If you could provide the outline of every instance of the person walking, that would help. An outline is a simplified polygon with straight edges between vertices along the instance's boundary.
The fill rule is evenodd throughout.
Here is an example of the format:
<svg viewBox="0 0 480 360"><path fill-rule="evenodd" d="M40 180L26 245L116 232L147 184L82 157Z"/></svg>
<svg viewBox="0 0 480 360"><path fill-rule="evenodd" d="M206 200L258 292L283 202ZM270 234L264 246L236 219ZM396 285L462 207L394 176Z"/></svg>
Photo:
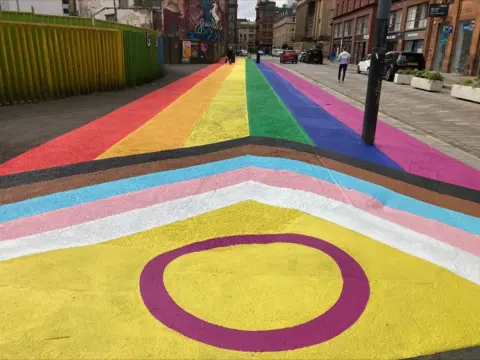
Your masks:
<svg viewBox="0 0 480 360"><path fill-rule="evenodd" d="M339 63L338 77L338 81L342 80L342 82L344 82L347 69L349 61L350 61L350 55L347 51L347 47L344 47L342 52L340 53L338 57Z"/></svg>
<svg viewBox="0 0 480 360"><path fill-rule="evenodd" d="M233 48L230 46L228 49L226 56L227 54L228 63L230 64L232 63L233 55Z"/></svg>

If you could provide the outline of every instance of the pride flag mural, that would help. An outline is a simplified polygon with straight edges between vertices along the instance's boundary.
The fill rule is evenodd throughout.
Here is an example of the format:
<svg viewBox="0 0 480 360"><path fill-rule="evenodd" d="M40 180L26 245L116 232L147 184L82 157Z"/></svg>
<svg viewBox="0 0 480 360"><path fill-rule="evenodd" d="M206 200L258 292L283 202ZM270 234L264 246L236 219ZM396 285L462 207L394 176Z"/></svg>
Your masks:
<svg viewBox="0 0 480 360"><path fill-rule="evenodd" d="M370 359L403 358L480 345L480 173L381 121L374 148L360 143L362 112L286 69L270 64L238 59L234 65L214 64L152 93L78 129L50 141L0 165L0 296L4 302L0 314L0 353L4 358L81 359Z"/></svg>

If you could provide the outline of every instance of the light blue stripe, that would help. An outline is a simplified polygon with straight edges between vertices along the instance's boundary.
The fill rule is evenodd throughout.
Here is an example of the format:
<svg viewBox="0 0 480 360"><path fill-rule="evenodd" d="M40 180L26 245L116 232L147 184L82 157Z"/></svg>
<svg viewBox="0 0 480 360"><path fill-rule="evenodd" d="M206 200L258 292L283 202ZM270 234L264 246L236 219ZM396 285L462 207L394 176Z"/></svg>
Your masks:
<svg viewBox="0 0 480 360"><path fill-rule="evenodd" d="M480 234L480 219L475 217L440 207L414 199L378 185L341 173L325 168L290 159L252 156L248 155L241 157L180 169L144 175L86 187L48 195L2 206L0 210L0 223L20 218L69 207L80 204L157 186L195 179L243 168L247 166L253 166L266 169L286 170L323 180L367 194L379 200L384 206L412 213L425 218L436 220L475 234Z"/></svg>

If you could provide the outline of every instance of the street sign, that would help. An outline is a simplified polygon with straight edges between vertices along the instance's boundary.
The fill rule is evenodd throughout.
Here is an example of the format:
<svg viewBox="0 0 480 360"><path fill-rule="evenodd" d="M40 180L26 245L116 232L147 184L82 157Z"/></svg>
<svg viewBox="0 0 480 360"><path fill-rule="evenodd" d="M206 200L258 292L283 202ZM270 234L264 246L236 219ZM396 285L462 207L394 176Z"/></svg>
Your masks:
<svg viewBox="0 0 480 360"><path fill-rule="evenodd" d="M465 32L469 31L473 31L474 29L474 22L469 22L471 23L465 24L463 26L463 31Z"/></svg>
<svg viewBox="0 0 480 360"><path fill-rule="evenodd" d="M447 26L444 26L442 29L442 33L445 34L452 34L453 32L453 26L451 25Z"/></svg>
<svg viewBox="0 0 480 360"><path fill-rule="evenodd" d="M448 11L449 5L447 4L430 4L429 7L429 17L444 17L448 16Z"/></svg>

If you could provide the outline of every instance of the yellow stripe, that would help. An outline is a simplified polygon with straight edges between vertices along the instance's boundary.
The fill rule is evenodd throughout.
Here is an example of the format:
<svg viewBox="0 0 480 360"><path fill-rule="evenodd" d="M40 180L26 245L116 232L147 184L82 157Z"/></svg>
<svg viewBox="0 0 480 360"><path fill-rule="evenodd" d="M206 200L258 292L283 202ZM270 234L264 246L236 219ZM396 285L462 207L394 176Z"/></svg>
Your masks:
<svg viewBox="0 0 480 360"><path fill-rule="evenodd" d="M248 136L249 134L247 110L246 95L245 59L238 59L231 72L214 99L205 112L190 136L187 140L184 146L186 147L202 145Z"/></svg>
<svg viewBox="0 0 480 360"><path fill-rule="evenodd" d="M172 104L145 124L109 149L98 158L106 158L123 156L135 154L152 152L183 147L185 140L189 136L198 120L202 115L220 88L222 84L231 71L233 67L224 65L199 83L188 92L178 99Z"/></svg>

